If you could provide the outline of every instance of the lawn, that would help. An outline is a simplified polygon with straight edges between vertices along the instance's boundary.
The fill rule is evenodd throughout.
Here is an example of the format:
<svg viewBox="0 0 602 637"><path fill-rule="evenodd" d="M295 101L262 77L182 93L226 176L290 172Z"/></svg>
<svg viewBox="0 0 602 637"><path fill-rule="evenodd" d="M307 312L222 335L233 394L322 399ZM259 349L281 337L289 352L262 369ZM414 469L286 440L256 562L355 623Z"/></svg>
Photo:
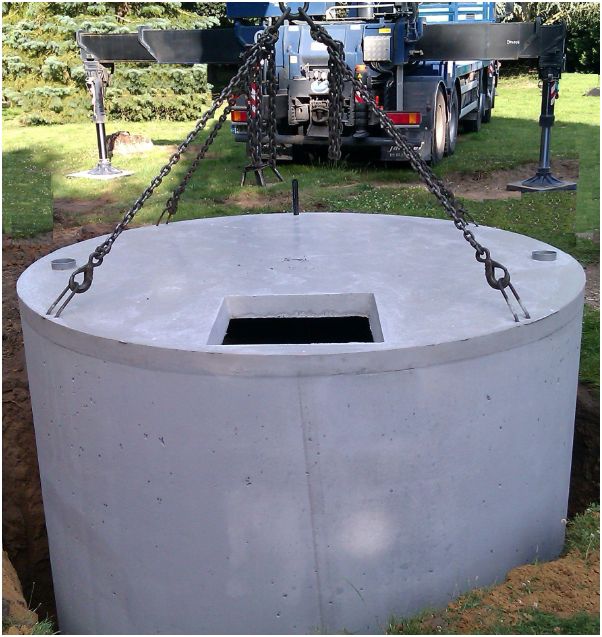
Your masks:
<svg viewBox="0 0 602 637"><path fill-rule="evenodd" d="M140 123L108 122L108 131L125 130L151 137L157 146L145 156L116 157L114 164L135 171L135 175L119 181L108 182L68 179L67 173L92 167L96 160L95 135L92 123L22 128L12 119L4 122L3 162L4 210L3 231L15 235L24 235L50 228L49 205L49 174L53 199L102 199L104 205L91 216L76 221L116 221L150 181L179 142L192 127L192 123L156 122ZM292 178L300 179L301 207L306 210L353 210L434 216L442 214L431 195L418 187L414 173L406 166L388 168L345 163L337 167L325 165L281 165L285 184L275 184L264 190L240 187L241 168L245 165L244 146L235 143L226 125L184 195L178 215L179 219L289 209L289 185ZM599 227L599 115L599 98L582 96L598 82L597 76L566 74L561 83L561 98L557 103L557 122L552 134L552 157L580 159L579 193L557 193L523 197L522 201L470 202L466 206L479 221L554 241L559 248L570 249L569 230L588 231ZM493 119L480 133L461 135L456 154L437 167L437 174L487 172L537 161L540 130L537 124L540 96L536 79L524 77L501 81ZM138 215L134 223L151 223L158 217L169 192L184 174L187 162L183 160Z"/></svg>

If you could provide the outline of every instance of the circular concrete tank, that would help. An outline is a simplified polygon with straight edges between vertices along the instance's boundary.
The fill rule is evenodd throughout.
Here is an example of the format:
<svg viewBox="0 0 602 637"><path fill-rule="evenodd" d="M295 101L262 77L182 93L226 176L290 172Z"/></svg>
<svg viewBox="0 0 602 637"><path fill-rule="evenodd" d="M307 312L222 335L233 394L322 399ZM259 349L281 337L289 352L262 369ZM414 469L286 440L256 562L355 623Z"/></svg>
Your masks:
<svg viewBox="0 0 602 637"><path fill-rule="evenodd" d="M386 215L309 213L243 216L185 222L126 231L95 275L93 289L75 298L58 320L44 315L70 273L51 269L52 258L75 258L80 266L99 239L68 246L32 264L18 282L48 532L61 631L68 633L287 633L383 631L391 614L404 615L444 603L462 591L500 581L513 565L557 557L563 544L578 369L584 274L578 263L560 250L555 261L534 261L531 252L551 247L527 237L485 227L475 229L476 236L508 268L532 319L515 324L500 294L486 286L482 267L451 222Z"/></svg>

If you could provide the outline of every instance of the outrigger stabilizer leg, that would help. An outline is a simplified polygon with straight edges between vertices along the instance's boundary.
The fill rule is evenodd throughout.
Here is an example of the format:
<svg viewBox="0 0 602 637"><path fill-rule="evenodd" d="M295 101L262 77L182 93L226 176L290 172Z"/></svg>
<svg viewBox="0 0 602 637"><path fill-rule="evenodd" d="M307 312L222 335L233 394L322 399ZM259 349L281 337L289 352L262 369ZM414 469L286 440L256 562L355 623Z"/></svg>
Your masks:
<svg viewBox="0 0 602 637"><path fill-rule="evenodd" d="M506 190L524 192L539 192L569 190L576 190L577 186L575 182L562 180L552 174L550 158L550 151L551 129L554 123L554 105L558 95L559 74L549 70L544 77L542 73L542 95L541 112L539 120L541 131L539 166L535 175L528 179L507 184Z"/></svg>
<svg viewBox="0 0 602 637"><path fill-rule="evenodd" d="M111 165L107 143L105 125L104 92L109 80L109 70L96 60L84 60L84 67L86 75L86 85L90 93L93 111L93 120L95 124L99 159L97 165L90 170L68 175L74 177L84 177L100 179L111 179L131 175L132 171L123 171Z"/></svg>

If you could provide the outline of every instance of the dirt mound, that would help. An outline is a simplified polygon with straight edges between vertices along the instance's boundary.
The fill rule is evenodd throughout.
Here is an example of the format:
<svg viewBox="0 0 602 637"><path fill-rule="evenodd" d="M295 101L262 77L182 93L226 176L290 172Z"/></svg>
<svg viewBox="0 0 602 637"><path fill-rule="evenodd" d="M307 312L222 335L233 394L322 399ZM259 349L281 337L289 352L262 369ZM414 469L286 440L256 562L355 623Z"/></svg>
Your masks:
<svg viewBox="0 0 602 637"><path fill-rule="evenodd" d="M506 581L501 585L483 593L477 606L463 611L461 620L457 624L459 631L472 634L486 632L497 621L499 610L503 613L506 622L513 624L523 621L530 610L552 613L560 617L568 617L582 611L592 614L600 614L599 595L599 552L588 556L589 566L578 552L574 552L556 561L540 564L532 564L516 568L509 572Z"/></svg>
<svg viewBox="0 0 602 637"><path fill-rule="evenodd" d="M6 553L3 550L2 581L2 605L3 633L12 634L31 634L33 626L37 623L38 619L36 613L28 609L27 603L24 598L19 578Z"/></svg>
<svg viewBox="0 0 602 637"><path fill-rule="evenodd" d="M442 610L425 612L417 618L392 623L388 632L395 634L546 634L574 632L563 625L563 618L568 624L580 616L591 622L600 613L599 592L599 564L600 556L597 550L585 555L574 549L567 555L555 561L525 565L511 570L502 584L486 589L477 589L461 596Z"/></svg>
<svg viewBox="0 0 602 637"><path fill-rule="evenodd" d="M500 170L491 172L477 171L466 173L451 173L444 178L456 195L467 199L478 200L520 198L521 192L505 190L508 183L527 179L535 174L538 165L534 163L530 163L508 170ZM564 160L554 160L552 167L554 175L559 178L574 181L578 181L579 169L577 160L562 159Z"/></svg>
<svg viewBox="0 0 602 637"><path fill-rule="evenodd" d="M55 198L53 202L53 218L56 226L60 228L73 227L78 227L87 220L95 217L96 219L105 217L107 210L113 212L117 205L114 199L109 196L103 196L92 199L62 198Z"/></svg>

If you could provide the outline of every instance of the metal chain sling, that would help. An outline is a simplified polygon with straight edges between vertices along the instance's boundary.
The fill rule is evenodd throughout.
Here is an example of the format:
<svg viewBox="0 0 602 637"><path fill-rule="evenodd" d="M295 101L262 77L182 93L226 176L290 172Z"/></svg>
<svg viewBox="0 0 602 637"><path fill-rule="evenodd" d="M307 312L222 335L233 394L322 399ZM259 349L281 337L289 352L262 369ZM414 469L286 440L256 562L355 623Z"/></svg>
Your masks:
<svg viewBox="0 0 602 637"><path fill-rule="evenodd" d="M224 123L236 104L237 99L235 95L231 95L223 112L214 126L181 182L175 189L167 201L165 207L156 223L158 226L165 215L167 215L166 224L170 222L177 211L180 199L193 176ZM275 41L272 36L261 48L260 60L269 60L268 67L266 92L271 98L268 104L268 117L266 121L267 149L269 156L268 164L272 169L281 182L282 178L276 167L276 146L274 138L276 131L275 96L276 92L275 61L274 47ZM243 92L250 94L252 84L256 93L258 84L256 75L248 73L244 81L247 85L237 87L237 93ZM258 149L260 144L259 131L254 129L251 147ZM258 166L261 161L261 149L255 155ZM251 49L245 55L251 55Z"/></svg>
<svg viewBox="0 0 602 637"><path fill-rule="evenodd" d="M260 94L260 65L259 62L249 69L246 83L248 87L247 96L247 123L248 145L249 152L253 166L258 166L262 165L261 152L261 134L262 122L260 112L261 101Z"/></svg>
<svg viewBox="0 0 602 637"><path fill-rule="evenodd" d="M219 131L226 120L236 102L236 98L229 98L226 106L217 121L212 128L209 134L185 175L181 182L169 197L163 210L155 225L159 225L164 216L167 214L166 224L170 222L173 216L176 214L180 199L184 192L190 180L215 139Z"/></svg>
<svg viewBox="0 0 602 637"><path fill-rule="evenodd" d="M278 30L285 19L291 17L290 9L283 7L281 2L282 15L260 35L255 44L247 52L241 68L171 157L167 163L126 214L110 236L92 252L87 263L72 274L66 287L46 313L51 313L67 292L72 292L56 313L57 318L75 295L87 291L92 285L94 268L100 266L117 238L180 159L181 155L213 116L221 104L228 98L228 103L179 187L172 194L159 220L167 213L168 221L175 212L179 199L192 175L203 158L233 106L232 95L245 79L250 87L253 80L257 80L262 58L268 66L266 76L266 85L268 97L268 148L270 164L277 176L282 179L275 168L275 103L276 81L274 69L274 45L278 38ZM303 19L309 25L312 38L326 46L329 53L329 83L331 87L329 98L329 157L336 162L341 156L341 145L344 81L350 81L354 90L368 105L386 131L400 148L413 167L453 220L455 226L462 232L465 239L475 250L475 259L484 264L486 280L492 288L500 290L517 323L519 318L512 308L505 288L509 287L527 319L530 317L512 283L508 269L500 263L492 259L489 250L481 245L467 226L467 213L440 179L435 176L429 166L420 157L377 104L365 86L355 77L345 63L343 44L331 37L325 29L317 24L308 16L306 3L295 17ZM258 133L253 132L256 149L261 147L260 128ZM257 172L257 167L251 167L256 173L258 183L263 181L263 175ZM496 278L496 269L502 270L503 276ZM74 278L80 274L84 276L79 284Z"/></svg>
<svg viewBox="0 0 602 637"><path fill-rule="evenodd" d="M277 126L276 111L276 95L278 86L278 82L276 70L275 47L275 42L265 46L265 66L266 72L265 91L263 92L267 98L266 102L267 110L265 122L266 126L266 147L265 151L267 155L269 165L281 181L283 180L276 167L277 157L277 151L275 139Z"/></svg>
<svg viewBox="0 0 602 637"><path fill-rule="evenodd" d="M148 186L124 215L113 231L89 256L87 263L73 272L70 277L66 286L49 308L46 314L51 315L62 299L70 292L66 299L54 315L57 319L76 294L83 293L90 289L93 282L94 270L102 264L104 259L110 252L114 243L169 173L180 160L182 155L193 141L213 117L220 106L233 95L248 75L250 69L259 64L262 54L262 48L268 40L277 41L279 28L291 13L287 8L282 15L263 31L255 43L247 52L239 70L196 124L159 172L151 181ZM207 148L211 144L216 135L209 135ZM76 279L79 275L83 276L80 283Z"/></svg>
<svg viewBox="0 0 602 637"><path fill-rule="evenodd" d="M257 185L265 186L264 168L271 168L279 181L284 181L276 166L276 146L275 142L276 126L275 98L277 87L277 82L275 70L275 44L278 39L277 34L270 38L264 38L260 44L260 60L256 66L249 69L247 80L247 124L248 146L251 163L244 168L241 181L241 187L245 184L248 173L254 172ZM267 162L264 161L264 153L267 154Z"/></svg>
<svg viewBox="0 0 602 637"><path fill-rule="evenodd" d="M518 316L512 307L505 289L510 289L526 318L530 317L510 279L510 273L504 265L492 259L490 251L479 243L474 234L468 227L465 210L456 201L454 196L413 148L407 140L396 128L385 112L379 108L370 92L353 74L345 61L342 43L333 39L323 27L314 22L304 9L299 9L299 16L309 25L312 38L326 46L329 53L330 82L332 71L344 81L351 82L353 89L368 105L383 128L401 149L415 171L420 175L430 192L434 194L444 209L452 219L456 228L462 232L464 238L475 251L475 257L477 261L484 264L486 281L492 288L500 291L516 322L520 322ZM496 270L500 270L502 275L496 278Z"/></svg>
<svg viewBox="0 0 602 637"><path fill-rule="evenodd" d="M330 160L336 162L340 160L341 156L341 140L343 129L343 123L344 101L343 94L344 84L343 75L339 72L338 63L338 59L344 59L344 51L343 44L339 41L334 40L330 37L330 42L322 42L326 44L329 55L328 62L329 73L328 77L329 89L329 137L328 156Z"/></svg>

